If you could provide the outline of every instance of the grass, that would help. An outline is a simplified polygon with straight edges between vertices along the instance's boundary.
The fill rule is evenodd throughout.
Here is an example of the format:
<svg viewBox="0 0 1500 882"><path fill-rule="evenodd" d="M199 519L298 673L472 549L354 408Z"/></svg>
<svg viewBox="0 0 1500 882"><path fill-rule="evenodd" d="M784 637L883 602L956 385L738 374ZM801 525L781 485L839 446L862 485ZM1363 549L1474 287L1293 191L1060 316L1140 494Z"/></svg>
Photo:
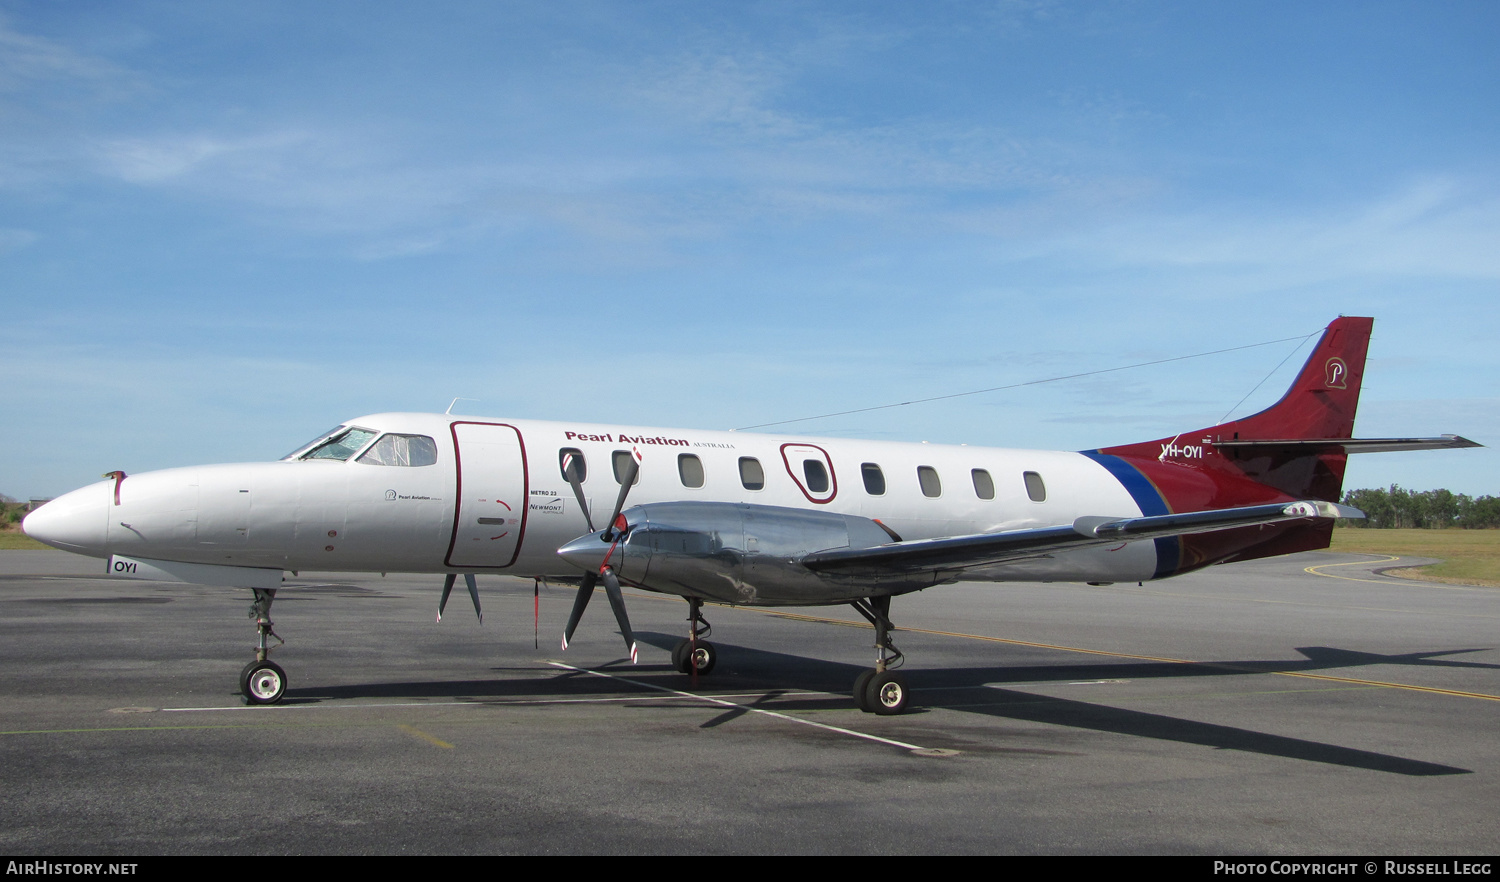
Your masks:
<svg viewBox="0 0 1500 882"><path fill-rule="evenodd" d="M28 537L18 529L2 529L0 533L0 550L26 549L31 550L44 550L49 547Z"/></svg>
<svg viewBox="0 0 1500 882"><path fill-rule="evenodd" d="M1448 583L1500 587L1500 530L1424 529L1383 529L1335 528L1330 551L1383 554L1405 557L1424 557L1441 559L1442 563L1426 567L1406 568L1407 572L1395 571L1391 574Z"/></svg>
<svg viewBox="0 0 1500 882"><path fill-rule="evenodd" d="M22 549L37 550L47 549L48 547L26 536L20 529L20 521L24 515L26 506L21 503L10 501L8 497L0 496L0 550Z"/></svg>

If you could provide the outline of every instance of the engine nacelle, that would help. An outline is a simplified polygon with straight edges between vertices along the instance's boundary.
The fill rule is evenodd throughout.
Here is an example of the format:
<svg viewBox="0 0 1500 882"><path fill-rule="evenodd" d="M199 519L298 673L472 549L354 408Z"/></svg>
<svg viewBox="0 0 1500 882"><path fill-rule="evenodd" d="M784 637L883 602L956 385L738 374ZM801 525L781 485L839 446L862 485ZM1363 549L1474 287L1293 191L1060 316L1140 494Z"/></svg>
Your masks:
<svg viewBox="0 0 1500 882"><path fill-rule="evenodd" d="M674 502L639 505L624 513L630 531L609 556L617 576L625 582L653 591L734 603L769 605L833 604L882 593L893 593L924 586L893 576L888 591L872 590L867 578L857 587L841 578L819 575L798 563L808 553L847 547L864 548L890 543L893 538L871 519L837 513L738 503ZM584 568L601 564L610 546L597 533L569 542L558 554Z"/></svg>

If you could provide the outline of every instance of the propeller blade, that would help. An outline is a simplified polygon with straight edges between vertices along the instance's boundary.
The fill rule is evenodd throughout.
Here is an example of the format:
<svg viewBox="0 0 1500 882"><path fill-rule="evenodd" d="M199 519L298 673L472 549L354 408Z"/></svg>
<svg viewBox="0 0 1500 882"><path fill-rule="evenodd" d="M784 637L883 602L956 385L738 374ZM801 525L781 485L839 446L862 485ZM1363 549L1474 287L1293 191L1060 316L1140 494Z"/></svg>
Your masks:
<svg viewBox="0 0 1500 882"><path fill-rule="evenodd" d="M469 593L480 624L483 625L483 618L477 588L475 575L467 572L464 576Z"/></svg>
<svg viewBox="0 0 1500 882"><path fill-rule="evenodd" d="M606 592L619 626L628 648L632 664L637 664L637 647L624 605L620 585L613 571L606 567L602 572L602 578L605 584Z"/></svg>
<svg viewBox="0 0 1500 882"><path fill-rule="evenodd" d="M566 650L584 611L592 595L599 576L595 571L585 573L562 639L562 649Z"/></svg>
<svg viewBox="0 0 1500 882"><path fill-rule="evenodd" d="M637 448L632 447L631 456L627 464L615 506L609 521L605 529L603 537L605 541L612 541L614 537L614 531L618 528L617 524L626 499L637 477L641 460L641 454Z"/></svg>
<svg viewBox="0 0 1500 882"><path fill-rule="evenodd" d="M446 574L436 621L440 624L442 615L451 592L456 580L456 574Z"/></svg>
<svg viewBox="0 0 1500 882"><path fill-rule="evenodd" d="M564 476L572 488L580 510L584 516L590 533L595 532L588 506L585 499L578 470L578 464L573 454L566 454L564 460Z"/></svg>
<svg viewBox="0 0 1500 882"><path fill-rule="evenodd" d="M452 590L456 581L457 574L446 574L436 621L440 623ZM474 574L464 574L466 585L481 626L483 622L482 613Z"/></svg>

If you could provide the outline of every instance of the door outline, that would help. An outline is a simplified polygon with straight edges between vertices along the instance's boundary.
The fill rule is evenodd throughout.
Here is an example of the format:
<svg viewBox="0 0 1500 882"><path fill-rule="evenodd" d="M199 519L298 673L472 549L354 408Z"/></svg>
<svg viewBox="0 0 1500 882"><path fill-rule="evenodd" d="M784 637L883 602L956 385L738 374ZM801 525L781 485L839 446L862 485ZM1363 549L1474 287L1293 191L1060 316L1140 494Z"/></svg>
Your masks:
<svg viewBox="0 0 1500 882"><path fill-rule="evenodd" d="M528 519L529 481L529 468L524 438L519 428L510 424L481 421L455 421L450 424L450 432L454 446L455 470L455 511L450 545L444 560L444 566L469 570L507 568L515 564L521 551ZM457 428L461 425L485 426L507 428L514 432L521 462L521 479L520 522L513 553L509 561L504 564L475 565L471 564L457 564L452 561L464 511L463 484L463 468Z"/></svg>

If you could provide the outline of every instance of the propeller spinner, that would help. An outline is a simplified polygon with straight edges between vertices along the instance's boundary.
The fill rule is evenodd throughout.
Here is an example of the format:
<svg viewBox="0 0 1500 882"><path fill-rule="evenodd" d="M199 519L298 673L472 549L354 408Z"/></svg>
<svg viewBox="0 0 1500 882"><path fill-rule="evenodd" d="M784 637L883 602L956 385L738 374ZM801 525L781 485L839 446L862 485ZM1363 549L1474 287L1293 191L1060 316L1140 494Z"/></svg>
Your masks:
<svg viewBox="0 0 1500 882"><path fill-rule="evenodd" d="M597 548L603 552L596 570L591 561L583 579L561 642L562 649L566 650L598 583L602 581L611 606L634 665L638 659L638 650L624 605L619 582L611 563L616 547L630 527L621 515L626 498L638 475L641 455L638 449L632 447L631 456L621 477L621 486L613 511L605 529L596 533L582 489L577 463L570 454L563 462L564 474L573 490L589 529L589 534L566 544L577 552L579 544L596 538L600 545L607 543L607 548Z"/></svg>

